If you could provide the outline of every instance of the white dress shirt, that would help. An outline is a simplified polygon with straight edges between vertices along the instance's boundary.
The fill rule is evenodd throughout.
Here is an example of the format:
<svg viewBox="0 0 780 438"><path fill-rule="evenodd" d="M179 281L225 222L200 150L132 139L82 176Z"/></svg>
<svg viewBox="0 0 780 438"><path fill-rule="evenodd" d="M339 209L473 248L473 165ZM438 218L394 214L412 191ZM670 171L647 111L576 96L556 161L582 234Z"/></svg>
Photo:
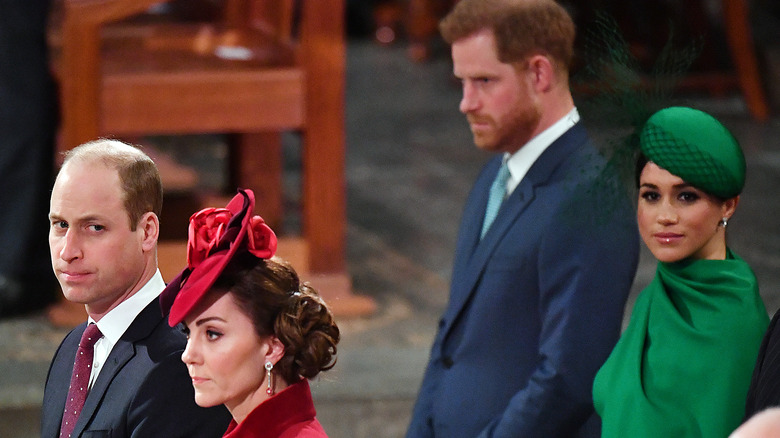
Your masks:
<svg viewBox="0 0 780 438"><path fill-rule="evenodd" d="M575 106L569 113L542 132L533 138L513 154L505 154L504 160L507 160L507 165L511 175L507 182L507 197L511 194L534 163L543 152L556 140L577 123L581 119Z"/></svg>
<svg viewBox="0 0 780 438"><path fill-rule="evenodd" d="M96 323L103 336L95 344L89 387L90 389L96 380L113 347L143 309L159 296L166 286L159 269L154 276L137 292L108 312ZM88 323L96 322L90 317Z"/></svg>

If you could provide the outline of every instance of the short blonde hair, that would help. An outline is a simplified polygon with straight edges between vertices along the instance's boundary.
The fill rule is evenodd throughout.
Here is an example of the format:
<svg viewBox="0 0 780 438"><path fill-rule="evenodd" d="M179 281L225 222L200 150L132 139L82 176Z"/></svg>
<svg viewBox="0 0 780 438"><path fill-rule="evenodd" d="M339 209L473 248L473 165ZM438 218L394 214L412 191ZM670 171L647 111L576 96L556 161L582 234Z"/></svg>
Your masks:
<svg viewBox="0 0 780 438"><path fill-rule="evenodd" d="M71 163L80 163L99 162L110 168L115 169L118 173L123 194L123 202L129 218L131 230L135 230L142 216L148 212L153 212L159 217L162 211L163 191L159 172L153 160L136 146L118 140L108 139L98 139L78 146L66 152L63 164L63 168Z"/></svg>

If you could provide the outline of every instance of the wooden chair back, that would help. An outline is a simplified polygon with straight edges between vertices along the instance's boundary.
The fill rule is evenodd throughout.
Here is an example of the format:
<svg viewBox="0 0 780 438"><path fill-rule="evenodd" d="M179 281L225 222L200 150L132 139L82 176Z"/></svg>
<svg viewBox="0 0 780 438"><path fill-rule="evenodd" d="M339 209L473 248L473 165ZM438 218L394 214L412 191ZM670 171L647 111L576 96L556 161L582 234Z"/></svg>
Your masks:
<svg viewBox="0 0 780 438"><path fill-rule="evenodd" d="M299 131L302 139L302 211L303 237L308 246L311 273L338 273L344 271L345 209L344 152L344 0L222 0L223 13L210 22L172 22L149 13L150 8L160 8L160 0L62 0L61 50L54 63L61 89L61 149L67 149L101 136L128 137L198 133L232 133L238 139L230 148L232 180L237 185L252 188L258 195L258 206L279 205L281 157L278 136L281 131ZM268 179L277 187L267 187Z"/></svg>

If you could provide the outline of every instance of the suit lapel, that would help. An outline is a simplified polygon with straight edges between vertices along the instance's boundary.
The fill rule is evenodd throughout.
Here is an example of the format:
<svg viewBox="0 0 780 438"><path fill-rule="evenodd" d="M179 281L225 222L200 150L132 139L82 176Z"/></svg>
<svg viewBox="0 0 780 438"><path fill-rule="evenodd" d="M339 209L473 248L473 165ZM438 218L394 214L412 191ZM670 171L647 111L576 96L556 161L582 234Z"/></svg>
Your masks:
<svg viewBox="0 0 780 438"><path fill-rule="evenodd" d="M489 188L501 162L501 157L497 157L488 164L475 185L475 189L465 211L457 246L451 287L450 302L445 313L445 320L448 325L443 328L445 332L449 330L473 294L491 256L509 229L517 222L518 218L526 209L531 208L537 187L546 183L564 161L572 155L574 151L587 142L587 134L579 122L551 144L534 163L520 183L502 205L491 227L480 241L479 235L486 206Z"/></svg>
<svg viewBox="0 0 780 438"><path fill-rule="evenodd" d="M491 184L501 163L501 157L499 156L488 162L476 181L465 206L457 239L453 275L453 282L457 282L459 276L467 267L480 241L480 234Z"/></svg>
<svg viewBox="0 0 780 438"><path fill-rule="evenodd" d="M72 372L79 341L86 327L86 322L72 330L64 340L53 361L47 381L43 404L44 409L50 410L51 414L44 415L41 433L41 437L58 437Z"/></svg>
<svg viewBox="0 0 780 438"><path fill-rule="evenodd" d="M525 177L501 207L491 227L480 241L479 236L482 222L481 218L473 220L476 226L471 228L463 238L469 240L463 244L467 245L472 242L470 251L465 251L459 257L459 261L454 268L451 289L450 301L445 317L450 324L454 321L476 289L477 284L481 277L492 254L509 228L513 225L517 218L531 203L534 198L534 184ZM479 215L484 216L484 208L479 211Z"/></svg>
<svg viewBox="0 0 780 438"><path fill-rule="evenodd" d="M156 298L139 314L112 349L98 377L88 395L83 408L73 432L73 436L78 436L90 422L100 407L110 385L122 369L136 355L135 343L147 337L160 322L162 315Z"/></svg>

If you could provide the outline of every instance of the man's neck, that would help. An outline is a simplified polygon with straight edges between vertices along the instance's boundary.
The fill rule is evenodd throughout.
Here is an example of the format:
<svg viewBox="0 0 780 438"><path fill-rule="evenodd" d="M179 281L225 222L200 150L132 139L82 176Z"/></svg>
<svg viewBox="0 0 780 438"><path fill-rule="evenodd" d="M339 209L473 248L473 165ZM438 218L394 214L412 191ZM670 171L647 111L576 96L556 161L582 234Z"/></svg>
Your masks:
<svg viewBox="0 0 780 438"><path fill-rule="evenodd" d="M158 270L155 259L155 263L148 263L141 277L124 293L119 296L110 298L105 301L85 304L87 315L95 321L99 321L104 316L110 312L118 306L132 297L137 293L154 277Z"/></svg>
<svg viewBox="0 0 780 438"><path fill-rule="evenodd" d="M544 131L568 114L575 107L571 92L567 89L556 88L550 91L550 95L545 98L542 102L542 116L538 125L534 133L535 136Z"/></svg>

